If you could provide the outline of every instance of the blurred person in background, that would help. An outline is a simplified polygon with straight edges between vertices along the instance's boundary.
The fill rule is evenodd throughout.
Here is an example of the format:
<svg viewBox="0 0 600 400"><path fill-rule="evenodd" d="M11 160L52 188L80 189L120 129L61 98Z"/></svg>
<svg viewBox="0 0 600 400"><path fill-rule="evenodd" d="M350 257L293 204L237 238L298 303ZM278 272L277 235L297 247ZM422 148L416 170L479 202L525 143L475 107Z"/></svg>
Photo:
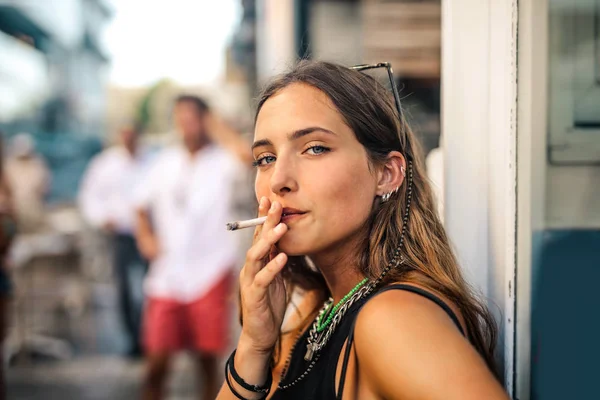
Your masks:
<svg viewBox="0 0 600 400"><path fill-rule="evenodd" d="M220 386L221 376L218 361L229 345L229 317L232 270L237 258L235 240L226 232L225 225L230 220L234 178L245 171L243 164L250 165L251 155L241 136L220 120L198 96L182 95L174 102L174 122L181 141L159 154L146 180L139 188L137 238L141 253L152 262L144 287L147 298L144 314L143 337L147 359L147 367L143 392L143 399L162 399L171 359L179 350L193 350L200 379L203 383L203 399L214 399Z"/></svg>
<svg viewBox="0 0 600 400"><path fill-rule="evenodd" d="M79 205L83 216L90 225L111 237L113 249L113 265L117 280L119 297L119 305L130 344L128 355L134 357L141 356L140 333L143 299L142 289L144 276L147 270L147 263L138 250L134 235L136 215L133 200L135 186L143 177L149 163L149 156L138 145L139 130L134 125L126 125L119 130L119 144L106 149L92 159L84 175L79 195Z"/></svg>
<svg viewBox="0 0 600 400"><path fill-rule="evenodd" d="M23 132L13 137L10 148L10 157L7 158L5 168L5 177L12 193L15 214L20 233L27 233L36 232L44 228L45 214L45 198L50 186L50 173L43 159L35 152L35 145L31 135Z"/></svg>
<svg viewBox="0 0 600 400"><path fill-rule="evenodd" d="M4 361L4 341L6 334L8 316L7 314L11 291L12 286L7 264L7 256L10 245L16 234L16 224L13 211L11 191L3 172L3 153L2 138L3 136L0 131L0 360ZM4 368L2 364L0 367L0 400L4 400L6 395L5 390Z"/></svg>

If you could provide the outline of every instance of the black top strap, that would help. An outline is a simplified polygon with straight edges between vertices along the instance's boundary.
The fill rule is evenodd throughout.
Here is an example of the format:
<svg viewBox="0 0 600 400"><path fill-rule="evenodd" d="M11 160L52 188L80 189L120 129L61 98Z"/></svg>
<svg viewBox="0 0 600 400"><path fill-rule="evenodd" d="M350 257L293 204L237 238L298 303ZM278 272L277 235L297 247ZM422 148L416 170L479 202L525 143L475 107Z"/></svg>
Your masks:
<svg viewBox="0 0 600 400"><path fill-rule="evenodd" d="M442 308L445 311L455 324L463 336L466 336L464 331L456 315L448 305L438 297L431 293L418 287L405 284L395 284L384 287L373 296L374 297L386 291L393 290L402 290L414 293L422 296L432 301ZM337 400L341 400L342 399L347 369L354 337L355 326L358 315L358 310L351 326L346 344L338 389L336 397ZM366 301L361 307L365 305Z"/></svg>
<svg viewBox="0 0 600 400"><path fill-rule="evenodd" d="M389 290L403 290L417 294L418 294L432 301L442 308L445 311L455 324L463 336L466 336L462 326L459 321L458 317L448 305L442 300L437 296L426 290L411 285L401 284L395 284L383 288L375 295L377 295Z"/></svg>

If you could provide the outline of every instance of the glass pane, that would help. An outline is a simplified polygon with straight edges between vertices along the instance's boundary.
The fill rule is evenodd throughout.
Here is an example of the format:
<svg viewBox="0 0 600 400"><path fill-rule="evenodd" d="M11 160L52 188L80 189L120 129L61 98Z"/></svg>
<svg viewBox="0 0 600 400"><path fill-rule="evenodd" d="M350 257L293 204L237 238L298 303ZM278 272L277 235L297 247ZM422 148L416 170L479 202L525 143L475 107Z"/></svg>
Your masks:
<svg viewBox="0 0 600 400"><path fill-rule="evenodd" d="M550 106L549 121L551 153L551 160L558 163L595 163L600 161L600 0L550 0L549 40Z"/></svg>

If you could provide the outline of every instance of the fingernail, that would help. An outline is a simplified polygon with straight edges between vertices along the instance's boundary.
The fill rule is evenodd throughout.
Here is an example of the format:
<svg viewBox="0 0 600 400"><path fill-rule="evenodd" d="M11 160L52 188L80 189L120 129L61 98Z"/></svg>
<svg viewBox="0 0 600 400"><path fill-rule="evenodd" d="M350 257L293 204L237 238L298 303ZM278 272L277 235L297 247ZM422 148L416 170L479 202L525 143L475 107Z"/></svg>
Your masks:
<svg viewBox="0 0 600 400"><path fill-rule="evenodd" d="M282 263L283 262L285 258L284 253L279 253L276 257L278 263Z"/></svg>
<svg viewBox="0 0 600 400"><path fill-rule="evenodd" d="M274 201L271 206L271 211L274 211L277 207L279 204L278 202Z"/></svg>
<svg viewBox="0 0 600 400"><path fill-rule="evenodd" d="M264 208L266 204L266 196L265 198L264 196L260 198L259 205L260 208Z"/></svg>
<svg viewBox="0 0 600 400"><path fill-rule="evenodd" d="M285 224L281 223L279 223L274 229L276 233L281 233L283 232L285 228Z"/></svg>

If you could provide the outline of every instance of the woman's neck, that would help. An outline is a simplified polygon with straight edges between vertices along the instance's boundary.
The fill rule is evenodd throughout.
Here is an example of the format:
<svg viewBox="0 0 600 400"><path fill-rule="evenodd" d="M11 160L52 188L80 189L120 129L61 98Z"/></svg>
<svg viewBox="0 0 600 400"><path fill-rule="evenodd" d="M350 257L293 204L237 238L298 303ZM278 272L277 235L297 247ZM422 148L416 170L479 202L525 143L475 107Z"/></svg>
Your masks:
<svg viewBox="0 0 600 400"><path fill-rule="evenodd" d="M311 259L321 272L331 293L334 303L338 302L356 286L365 276L359 271L355 249L358 248L357 244L355 240L350 240L343 246L337 246L334 251L326 251L311 256Z"/></svg>

